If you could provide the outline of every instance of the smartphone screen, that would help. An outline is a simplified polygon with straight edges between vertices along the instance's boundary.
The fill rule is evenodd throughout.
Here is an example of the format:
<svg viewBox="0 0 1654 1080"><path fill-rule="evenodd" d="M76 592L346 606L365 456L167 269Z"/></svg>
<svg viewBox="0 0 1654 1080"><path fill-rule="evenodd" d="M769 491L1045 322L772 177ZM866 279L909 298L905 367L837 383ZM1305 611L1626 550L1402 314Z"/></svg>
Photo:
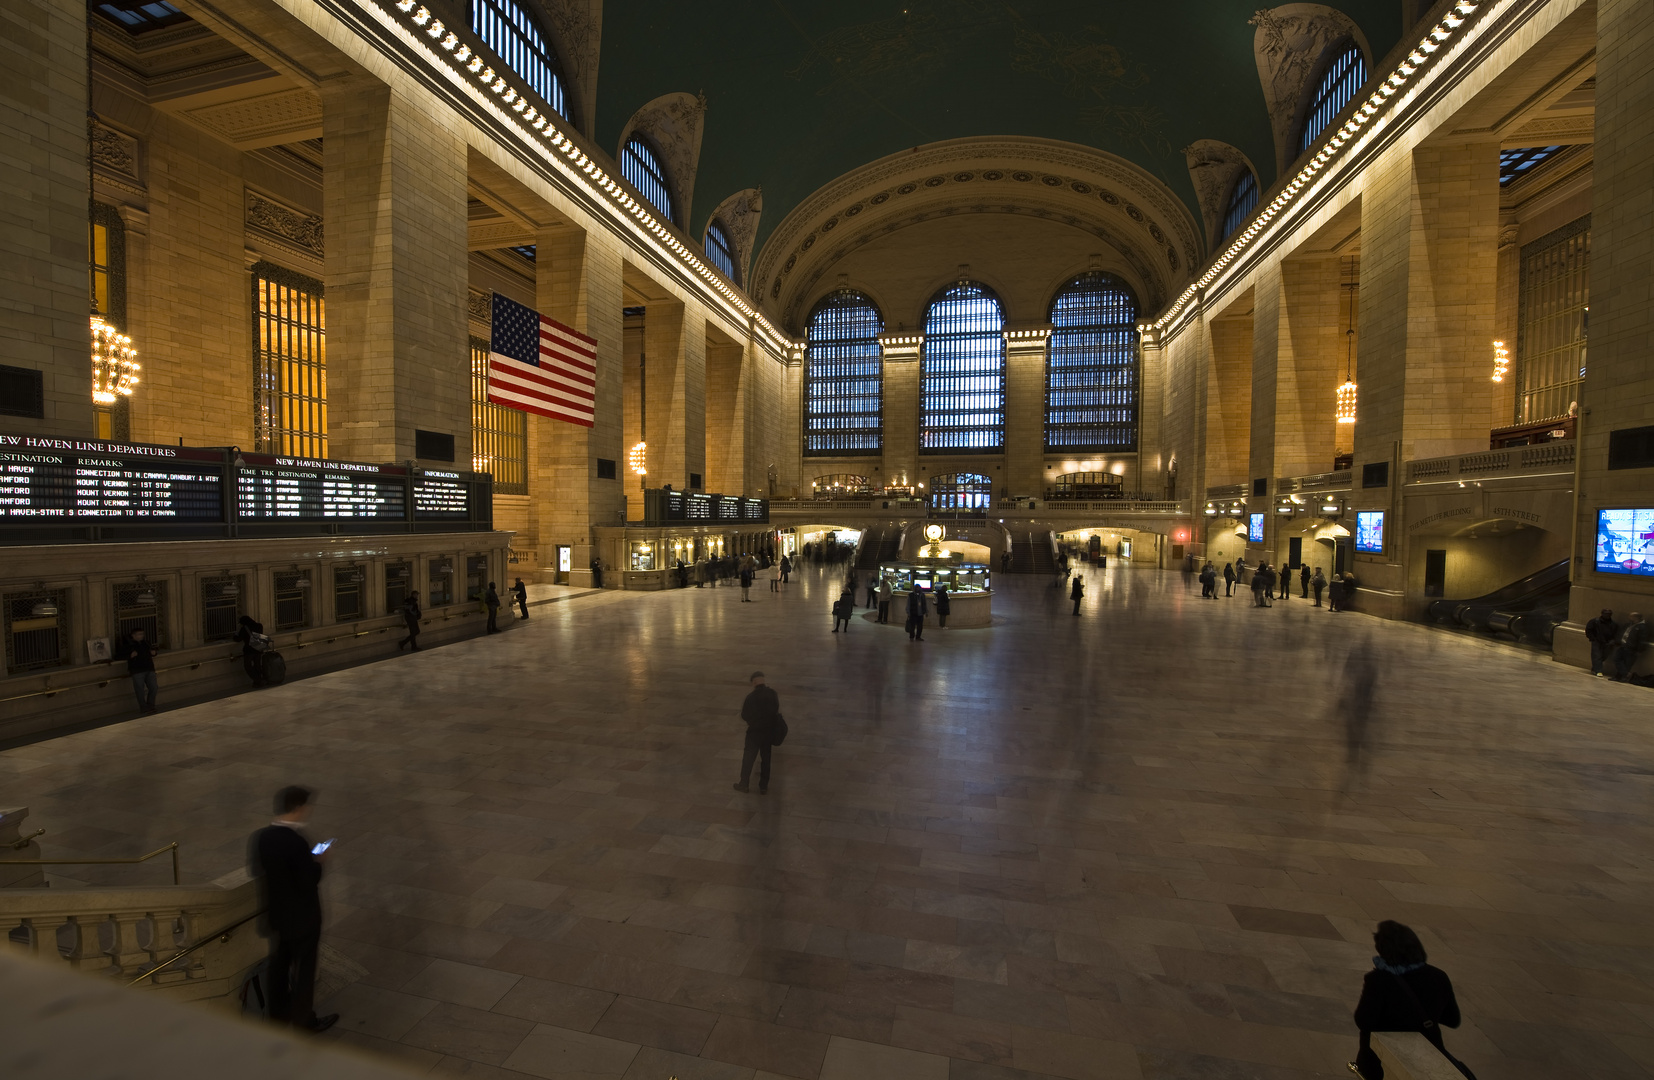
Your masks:
<svg viewBox="0 0 1654 1080"><path fill-rule="evenodd" d="M315 845L312 849L312 855L319 855L327 851L334 841L332 838Z"/></svg>

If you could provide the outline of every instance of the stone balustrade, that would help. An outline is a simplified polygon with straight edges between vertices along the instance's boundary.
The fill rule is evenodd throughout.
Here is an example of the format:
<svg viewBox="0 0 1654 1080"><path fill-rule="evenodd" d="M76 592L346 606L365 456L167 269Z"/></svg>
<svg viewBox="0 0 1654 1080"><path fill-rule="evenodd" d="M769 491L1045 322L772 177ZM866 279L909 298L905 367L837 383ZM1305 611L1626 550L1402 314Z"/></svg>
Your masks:
<svg viewBox="0 0 1654 1080"><path fill-rule="evenodd" d="M255 884L241 869L209 885L65 889L15 888L0 890L0 928L27 952L44 961L56 961L71 969L128 983L196 944L204 946L143 982L143 986L176 988L173 995L188 1000L222 996L232 992L266 949L255 925L260 902Z"/></svg>
<svg viewBox="0 0 1654 1080"><path fill-rule="evenodd" d="M1352 470L1345 469L1331 472L1294 477L1276 478L1276 494L1346 490L1352 487Z"/></svg>
<svg viewBox="0 0 1654 1080"><path fill-rule="evenodd" d="M1573 440L1559 440L1535 445L1410 461L1406 465L1406 482L1410 484L1439 483L1467 479L1485 480L1574 473L1576 444Z"/></svg>

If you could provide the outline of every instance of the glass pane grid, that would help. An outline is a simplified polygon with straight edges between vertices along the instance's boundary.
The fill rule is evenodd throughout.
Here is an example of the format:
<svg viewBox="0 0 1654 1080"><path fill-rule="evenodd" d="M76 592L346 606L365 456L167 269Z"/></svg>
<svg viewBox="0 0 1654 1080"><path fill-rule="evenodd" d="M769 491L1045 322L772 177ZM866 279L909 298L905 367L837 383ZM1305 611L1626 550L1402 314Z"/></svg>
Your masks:
<svg viewBox="0 0 1654 1080"><path fill-rule="evenodd" d="M1003 448L1005 387L1005 349L1002 308L992 292L980 284L963 282L944 290L927 311L922 361L920 452L996 452Z"/></svg>
<svg viewBox="0 0 1654 1080"><path fill-rule="evenodd" d="M931 477L929 503L931 508L937 510L972 510L989 508L992 504L992 479L988 475L969 473L957 473Z"/></svg>
<svg viewBox="0 0 1654 1080"><path fill-rule="evenodd" d="M1087 273L1076 278L1059 293L1050 310L1053 330L1048 342L1045 442L1048 451L1135 451L1138 410L1138 304L1134 293L1124 281L1107 273Z"/></svg>
<svg viewBox="0 0 1654 1080"><path fill-rule="evenodd" d="M705 250L710 261L731 281L735 281L735 266L732 247L726 231L720 221L714 220L707 228Z"/></svg>
<svg viewBox="0 0 1654 1080"><path fill-rule="evenodd" d="M876 454L882 449L882 351L878 336L883 330L882 316L867 296L853 291L840 291L821 302L809 323L806 359L805 453L813 455L843 455Z"/></svg>
<svg viewBox="0 0 1654 1080"><path fill-rule="evenodd" d="M642 140L633 137L624 148L620 163L624 178L650 203L670 221L675 221L675 213L672 199L663 170L654 154Z"/></svg>
<svg viewBox="0 0 1654 1080"><path fill-rule="evenodd" d="M1256 178L1248 168L1238 179L1232 191L1221 227L1220 239L1226 239L1234 233L1251 218L1259 199L1259 192Z"/></svg>
<svg viewBox="0 0 1654 1080"><path fill-rule="evenodd" d="M1359 47L1351 41L1328 68L1321 80L1307 110L1298 148L1301 153L1310 147L1321 133L1354 98L1366 81L1367 75L1364 58Z"/></svg>
<svg viewBox="0 0 1654 1080"><path fill-rule="evenodd" d="M493 475L495 494L526 494L526 437L527 415L521 411L491 402L487 399L488 385L489 344L479 339L472 339L470 347L472 370L473 470Z"/></svg>
<svg viewBox="0 0 1654 1080"><path fill-rule="evenodd" d="M5 658L8 671L15 673L65 665L69 662L69 593L67 589L38 589L25 592L6 594L0 607L4 615Z"/></svg>
<svg viewBox="0 0 1654 1080"><path fill-rule="evenodd" d="M564 88L555 56L529 13L512 0L471 0L470 9L471 28L493 52L559 115L568 119Z"/></svg>
<svg viewBox="0 0 1654 1080"><path fill-rule="evenodd" d="M1536 168L1541 164L1567 147L1560 145L1523 148L1502 150L1499 155L1500 177L1500 185L1505 186Z"/></svg>
<svg viewBox="0 0 1654 1080"><path fill-rule="evenodd" d="M1520 393L1518 423L1532 423L1564 417L1579 399L1585 367L1588 330L1590 230L1588 217L1524 247L1521 255L1517 357Z"/></svg>
<svg viewBox="0 0 1654 1080"><path fill-rule="evenodd" d="M261 452L317 458L328 457L327 435L324 309L318 282L313 293L286 281L254 275L255 324L255 436Z"/></svg>

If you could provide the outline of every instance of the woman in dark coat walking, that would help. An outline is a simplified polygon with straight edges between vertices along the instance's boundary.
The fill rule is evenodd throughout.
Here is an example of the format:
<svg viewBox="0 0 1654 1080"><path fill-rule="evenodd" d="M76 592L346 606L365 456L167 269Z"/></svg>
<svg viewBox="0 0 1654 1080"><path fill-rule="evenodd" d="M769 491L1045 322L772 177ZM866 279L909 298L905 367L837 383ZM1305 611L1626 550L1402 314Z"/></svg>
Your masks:
<svg viewBox="0 0 1654 1080"><path fill-rule="evenodd" d="M420 631L420 621L422 614L418 591L411 591L402 605L402 612L408 632L407 636L398 643L398 652L405 646L411 646L411 651L421 651L416 641Z"/></svg>
<svg viewBox="0 0 1654 1080"><path fill-rule="evenodd" d="M1366 974L1360 999L1353 1016L1360 1033L1360 1048L1352 1068L1366 1080L1383 1080L1383 1065L1369 1043L1371 1032L1420 1032L1465 1076L1475 1080L1470 1070L1446 1051L1440 1027L1459 1027L1461 1015L1449 977L1441 970L1427 963L1426 953L1416 934L1408 926L1388 920L1379 923L1373 937L1378 956L1374 957L1374 969Z"/></svg>
<svg viewBox="0 0 1654 1080"><path fill-rule="evenodd" d="M1079 616L1081 601L1084 595L1083 579L1076 575L1072 580L1070 592L1070 598L1073 602L1073 616Z"/></svg>
<svg viewBox="0 0 1654 1080"><path fill-rule="evenodd" d="M934 603L940 629L947 629L947 618L950 611L950 599L945 587L938 584L934 596Z"/></svg>

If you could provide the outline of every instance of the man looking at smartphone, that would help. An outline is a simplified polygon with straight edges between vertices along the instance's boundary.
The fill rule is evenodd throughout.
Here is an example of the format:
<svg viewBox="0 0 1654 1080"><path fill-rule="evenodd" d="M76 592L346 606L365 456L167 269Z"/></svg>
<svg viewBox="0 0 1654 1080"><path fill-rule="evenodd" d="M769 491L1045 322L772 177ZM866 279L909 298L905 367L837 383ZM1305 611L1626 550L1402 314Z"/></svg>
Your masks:
<svg viewBox="0 0 1654 1080"><path fill-rule="evenodd" d="M319 883L329 841L313 846L300 829L310 816L313 792L297 785L283 788L275 795L275 820L253 835L250 856L250 872L261 884L272 947L267 972L269 1017L276 1023L320 1033L337 1023L338 1013L318 1018L314 1010L314 992L321 925Z"/></svg>

